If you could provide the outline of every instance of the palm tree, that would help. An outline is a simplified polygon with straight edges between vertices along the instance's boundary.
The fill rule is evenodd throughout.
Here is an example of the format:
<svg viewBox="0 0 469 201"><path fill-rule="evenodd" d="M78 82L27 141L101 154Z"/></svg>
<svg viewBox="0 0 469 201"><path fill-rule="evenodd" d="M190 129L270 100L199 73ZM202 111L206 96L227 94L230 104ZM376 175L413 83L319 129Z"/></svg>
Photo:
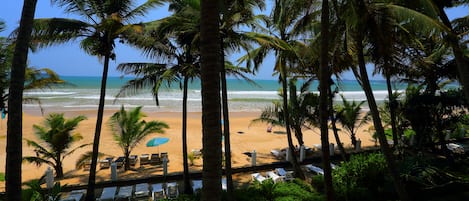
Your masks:
<svg viewBox="0 0 469 201"><path fill-rule="evenodd" d="M221 170L222 154L220 142L222 132L220 122L221 115L220 96L220 71L223 65L222 61L221 40L219 31L220 13L219 4L209 0L201 0L200 33L201 66L202 96L202 110L203 144L203 172L202 170L203 181L202 200L209 201L216 201L221 200Z"/></svg>
<svg viewBox="0 0 469 201"><path fill-rule="evenodd" d="M24 0L20 23L17 36L15 49L13 54L11 75L10 81L9 96L8 104L10 112L8 116L7 129L6 162L6 166L5 170L6 174L6 200L22 200L21 192L22 172L21 164L22 152L22 127L22 103L25 71L27 64L28 49L31 41L31 35L35 11L37 0Z"/></svg>
<svg viewBox="0 0 469 201"><path fill-rule="evenodd" d="M319 80L319 88L320 94L319 103L319 107L321 138L322 155L324 172L324 177L326 193L326 198L330 201L334 200L334 194L332 182L332 176L331 172L329 147L328 130L328 126L327 124L330 111L328 105L330 97L330 87L331 71L329 68L329 54L328 56L329 48L329 13L329 0L323 1L321 8L321 46L320 57Z"/></svg>
<svg viewBox="0 0 469 201"><path fill-rule="evenodd" d="M144 138L153 133L164 133L164 129L169 128L169 127L166 123L158 121L150 121L148 122L141 119L147 115L141 112L141 106L135 108L128 112L124 109L123 105L120 110L111 116L109 124L113 132L114 140L116 141L123 151L125 159L124 163L125 165L125 170L130 170L130 164L129 157L132 151Z"/></svg>
<svg viewBox="0 0 469 201"><path fill-rule="evenodd" d="M293 76L293 72L296 72L294 67L299 68L305 68L303 63L298 62L300 54L298 50L305 46L299 41L299 37L303 32L306 26L303 26L306 20L314 18L314 11L315 6L313 2L309 1L306 2L302 1L290 0L292 1L275 1L275 5L269 18L265 16L261 17L265 22L268 27L262 29L263 32L267 32L267 34L253 32L248 34L260 46L238 60L243 62L248 61L247 67L254 66L254 72L258 69L263 60L269 52L274 52L276 58L275 63L274 71L278 72L280 82L282 86L283 103L283 108L288 108L288 79ZM284 113L288 144L292 154L294 154L294 147L290 127L290 119L288 111ZM296 175L300 178L304 178L304 174L297 162L296 157L292 157L292 164Z"/></svg>
<svg viewBox="0 0 469 201"><path fill-rule="evenodd" d="M33 35L40 46L46 46L63 43L71 40L82 39L81 44L81 48L89 54L103 58L103 71L101 84L100 97L97 113L97 119L93 147L93 154L88 184L87 195L87 200L94 200L94 193L96 174L96 170L100 137L103 117L109 61L117 56L114 51L115 44L115 40L118 39L125 41L131 33L138 32L141 30L141 25L132 23L136 17L143 16L151 9L163 4L158 0L149 0L139 6L135 6L132 1L115 1L107 0L103 1L85 0L81 1L67 0L54 0L53 2L63 6L67 12L76 14L84 19L83 21L79 20L59 18L36 19L34 23L34 30Z"/></svg>
<svg viewBox="0 0 469 201"><path fill-rule="evenodd" d="M338 6L335 8L337 18L344 23L344 26L347 27L344 38L344 44L347 50L347 55L355 61L352 65L352 70L357 80L362 87L365 93L373 120L374 126L378 135L381 148L386 160L389 172L392 178L394 186L399 196L403 200L409 200L408 194L401 184L400 179L395 164L394 158L388 145L377 106L369 80L366 67L365 52L365 46L367 39L373 38L372 34L382 34L382 32L377 32L373 28L378 27L379 22L375 20L380 18L375 14L378 13L383 12L380 5L388 5L386 4L375 4L375 2L359 1L345 1L344 5ZM352 48L355 53L354 55L350 55Z"/></svg>
<svg viewBox="0 0 469 201"><path fill-rule="evenodd" d="M65 158L74 153L76 150L92 144L82 144L71 149L73 144L84 138L78 133L72 133L75 128L77 127L80 122L86 119L86 117L81 115L70 119L65 119L64 114L50 113L44 122L44 126L34 124L33 126L35 134L41 142L26 139L28 146L32 146L37 156L29 156L23 157L24 160L31 163L35 163L38 165L47 164L51 166L55 169L57 178L63 178L64 174L62 165Z"/></svg>
<svg viewBox="0 0 469 201"><path fill-rule="evenodd" d="M359 128L368 122L369 118L369 114L365 114L365 116L360 116L364 114L362 114L362 106L365 102L366 101L354 102L356 101L351 101L351 102L346 100L343 95L341 95L342 101L342 105L338 106L337 113L337 120L348 132L351 138L351 142L354 147L356 147L357 140L356 138L356 134Z"/></svg>
<svg viewBox="0 0 469 201"><path fill-rule="evenodd" d="M313 93L308 92L312 79L308 82L305 82L301 88L299 96L297 95L296 88L296 79L291 79L289 84L290 96L288 107L287 109L290 115L290 126L292 130L294 130L299 146L304 145L303 138L302 129L305 128L310 130L312 126L316 126L320 123L318 122L319 116L319 96ZM263 110L260 117L251 121L253 123L261 122L270 124L274 126L286 127L284 116L285 109L283 107L282 102L278 101L274 101L272 107L268 107Z"/></svg>

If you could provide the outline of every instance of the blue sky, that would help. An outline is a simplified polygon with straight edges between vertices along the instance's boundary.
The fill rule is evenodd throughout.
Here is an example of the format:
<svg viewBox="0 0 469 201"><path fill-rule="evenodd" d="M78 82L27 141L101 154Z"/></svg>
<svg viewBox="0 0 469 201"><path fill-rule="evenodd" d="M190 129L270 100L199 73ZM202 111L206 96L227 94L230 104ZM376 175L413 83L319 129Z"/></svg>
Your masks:
<svg viewBox="0 0 469 201"><path fill-rule="evenodd" d="M73 76L102 76L102 65L97 57L90 56L84 53L79 47L79 43L75 41L67 44L45 48L41 49L34 53L29 54L29 66L33 66L39 68L51 68L60 75ZM22 4L22 0L4 0L0 9L0 19L6 22L7 27L6 31L0 33L0 36L8 36L9 33L18 26L19 21L21 14ZM151 61L141 55L140 51L131 47L118 43L116 48L117 60L111 61L110 66L109 76L121 76L121 73L114 69L119 63L128 62L134 62ZM52 5L49 0L38 0L35 17L40 18L61 17L74 18L74 16L64 13L62 9ZM272 77L272 71L273 57L265 63L255 78L258 79L276 79L276 77ZM167 7L160 7L151 11L149 15L141 20L144 21L159 19L168 15ZM469 15L469 10L466 6L449 10L448 14L451 19L457 17ZM343 79L353 79L352 73L345 73ZM136 2L144 2L143 0L139 0ZM378 76L373 79L379 79Z"/></svg>

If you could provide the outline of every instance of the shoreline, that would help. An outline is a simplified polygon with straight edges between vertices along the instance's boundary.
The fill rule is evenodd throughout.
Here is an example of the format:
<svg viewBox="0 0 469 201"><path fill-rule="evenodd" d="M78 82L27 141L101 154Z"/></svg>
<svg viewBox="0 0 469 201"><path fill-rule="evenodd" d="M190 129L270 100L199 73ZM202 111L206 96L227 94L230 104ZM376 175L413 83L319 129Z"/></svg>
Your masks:
<svg viewBox="0 0 469 201"><path fill-rule="evenodd" d="M230 112L232 167L240 167L249 166L251 162L249 157L243 153L257 151L257 164L265 164L277 161L270 152L273 149L281 149L288 146L284 129L280 127L274 127L271 133L266 131L266 125L261 123L255 124L250 123L252 119L259 117L260 112L255 111L251 112ZM133 155L149 154L161 152L168 152L170 161L168 168L168 173L182 172L182 136L182 112L175 112L144 111L147 115L144 120L156 120L166 122L170 127L165 134L152 134L141 141L131 153ZM87 182L88 171L75 169L75 162L81 154L92 149L89 145L64 159L64 168L65 178L60 184L81 184ZM81 122L75 131L80 133L85 138L74 144L75 146L86 143L92 143L94 134L97 112L93 110L63 111L67 119L79 115L85 115L88 119ZM107 124L108 119L116 110L105 109L99 150L107 155L111 155L116 158L124 154L113 139L111 131ZM202 135L201 112L188 112L188 127L187 138L189 151L202 148ZM41 124L49 111L42 117L40 110L24 110L23 138L37 140L32 129L32 124ZM135 170L124 172L118 171L121 177L135 178L140 176L157 175L162 174L162 168L150 167L137 165ZM33 164L23 163L22 182L41 177L47 168L46 164L39 167ZM304 137L305 145L309 147L320 143L319 129L304 130ZM157 148L144 146L146 142L153 137L166 137L171 138L169 142ZM363 126L356 138L362 138L362 146L370 146L374 145L370 134L363 132L369 126ZM97 170L97 182L110 180L110 169ZM202 159L196 159L194 165L189 167L191 171L202 170ZM23 156L35 155L34 151L23 142ZM4 172L6 153L0 153L0 172ZM350 143L349 135L341 134L341 139L345 145ZM0 149L6 150L6 138L0 140ZM6 120L2 122L1 135L6 135ZM330 132L330 143L335 143L332 132ZM4 182L0 182L0 191L4 190ZM296 138L293 144L297 144Z"/></svg>

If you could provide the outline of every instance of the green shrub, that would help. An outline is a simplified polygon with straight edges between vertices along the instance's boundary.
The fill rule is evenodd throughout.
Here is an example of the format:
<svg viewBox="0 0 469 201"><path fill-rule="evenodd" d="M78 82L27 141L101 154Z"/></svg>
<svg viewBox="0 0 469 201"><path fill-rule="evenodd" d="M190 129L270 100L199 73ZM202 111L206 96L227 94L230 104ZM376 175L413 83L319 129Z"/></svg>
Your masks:
<svg viewBox="0 0 469 201"><path fill-rule="evenodd" d="M5 174L1 172L0 173L0 181L3 181L1 182L5 181Z"/></svg>
<svg viewBox="0 0 469 201"><path fill-rule="evenodd" d="M350 161L341 164L340 168L333 171L334 189L338 200L379 200L379 198L383 198L384 193L389 192L388 185L390 181L386 175L386 163L383 155L381 154L372 153L365 155L366 154L352 156Z"/></svg>
<svg viewBox="0 0 469 201"><path fill-rule="evenodd" d="M253 200L260 201L268 201L272 200L279 201L320 201L324 200L324 197L315 191L310 185L305 182L297 179L291 182L274 183L270 180L267 180L262 183L255 183L247 188L243 189L238 189L236 192L236 200L241 201L249 201Z"/></svg>
<svg viewBox="0 0 469 201"><path fill-rule="evenodd" d="M324 176L322 175L315 175L310 179L312 179L311 184L317 192L322 193L323 193L324 195L325 191Z"/></svg>

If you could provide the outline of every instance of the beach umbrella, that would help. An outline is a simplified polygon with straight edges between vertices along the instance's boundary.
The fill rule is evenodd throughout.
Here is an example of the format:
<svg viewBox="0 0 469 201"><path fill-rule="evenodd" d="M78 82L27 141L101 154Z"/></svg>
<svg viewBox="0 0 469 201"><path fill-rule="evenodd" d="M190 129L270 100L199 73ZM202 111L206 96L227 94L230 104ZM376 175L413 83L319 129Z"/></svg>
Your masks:
<svg viewBox="0 0 469 201"><path fill-rule="evenodd" d="M158 147L158 153L159 151L159 146L164 144L168 142L169 142L169 138L161 137L156 137L151 139L146 143L147 148L148 147Z"/></svg>

